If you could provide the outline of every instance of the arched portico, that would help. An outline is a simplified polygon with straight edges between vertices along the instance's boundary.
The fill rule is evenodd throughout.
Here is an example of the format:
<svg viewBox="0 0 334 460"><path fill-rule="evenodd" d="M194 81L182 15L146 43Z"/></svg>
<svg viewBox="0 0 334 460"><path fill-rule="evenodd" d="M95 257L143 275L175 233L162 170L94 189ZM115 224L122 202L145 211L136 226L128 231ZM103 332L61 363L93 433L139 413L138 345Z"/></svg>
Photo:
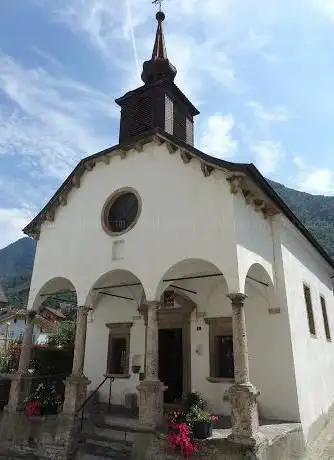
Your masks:
<svg viewBox="0 0 334 460"><path fill-rule="evenodd" d="M38 311L41 306L48 298L56 301L60 303L63 302L69 302L76 305L77 297L77 293L76 289L74 285L68 278L62 277L55 277L45 282L38 290L35 295L32 290L29 295L28 308L29 310Z"/></svg>
<svg viewBox="0 0 334 460"><path fill-rule="evenodd" d="M278 297L270 275L262 265L255 263L249 268L245 281L245 292L247 296L244 306L247 330L250 380L260 392L258 399L260 417L271 419L293 421L298 419L298 409L294 389L294 379L290 370L294 368L288 364L290 355L288 337L285 341L284 335L287 327L283 310L277 301Z"/></svg>
<svg viewBox="0 0 334 460"><path fill-rule="evenodd" d="M128 270L122 269L116 269L102 274L93 284L89 290L85 303L91 310L88 317L87 332L87 340L85 360L85 373L91 382L89 387L92 391L99 385L106 374L114 378L113 389L113 403L117 405L125 405L130 396L137 393L136 387L139 379L138 372L144 372L145 338L145 326L144 319L138 311L140 306L145 299L144 288L138 276ZM102 400L107 401L109 388L105 386L100 389L100 396ZM134 364L140 367L133 373Z"/></svg>
<svg viewBox="0 0 334 460"><path fill-rule="evenodd" d="M193 389L200 392L205 396L213 410L225 413L229 412L228 404L224 400L224 394L233 380L233 356L230 365L230 369L223 369L219 362L220 357L217 342L220 331L232 340L232 314L231 303L227 297L228 291L228 284L224 275L215 264L206 260L193 258L181 260L167 269L159 281L156 291L156 300L162 304L164 322L158 322L159 334L159 362L160 368L164 367L164 355L167 362L167 369L160 369L160 377L166 385L173 386L177 388L183 383L183 394ZM178 351L173 354L178 357L173 373L168 374L168 354L166 350L179 347ZM182 297L190 302L191 308L185 308L180 305ZM172 398L171 392L167 390L165 396L165 400ZM176 403L178 394L176 390Z"/></svg>

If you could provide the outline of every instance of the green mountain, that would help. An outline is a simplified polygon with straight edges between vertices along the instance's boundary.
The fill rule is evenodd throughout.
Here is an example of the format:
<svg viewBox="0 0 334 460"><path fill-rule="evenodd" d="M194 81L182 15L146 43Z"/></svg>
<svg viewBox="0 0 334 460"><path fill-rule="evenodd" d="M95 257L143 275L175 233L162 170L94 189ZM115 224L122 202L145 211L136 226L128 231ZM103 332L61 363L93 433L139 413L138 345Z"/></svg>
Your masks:
<svg viewBox="0 0 334 460"><path fill-rule="evenodd" d="M334 197L318 196L313 195L288 188L276 182L270 181L271 185L297 216L324 247L334 259ZM0 250L0 281L3 286L9 300L12 305L19 307L23 307L27 304L27 300L36 245L35 241L29 238L23 238Z"/></svg>
<svg viewBox="0 0 334 460"><path fill-rule="evenodd" d="M36 246L36 242L28 237L20 239L6 247L0 250L0 282L3 287L6 294L11 305L19 307L23 307L27 304L27 300L31 277Z"/></svg>
<svg viewBox="0 0 334 460"><path fill-rule="evenodd" d="M313 195L288 188L281 184L271 181L269 181L271 185L279 195L319 242L327 251L332 258L334 258L334 196L330 197L321 195Z"/></svg>

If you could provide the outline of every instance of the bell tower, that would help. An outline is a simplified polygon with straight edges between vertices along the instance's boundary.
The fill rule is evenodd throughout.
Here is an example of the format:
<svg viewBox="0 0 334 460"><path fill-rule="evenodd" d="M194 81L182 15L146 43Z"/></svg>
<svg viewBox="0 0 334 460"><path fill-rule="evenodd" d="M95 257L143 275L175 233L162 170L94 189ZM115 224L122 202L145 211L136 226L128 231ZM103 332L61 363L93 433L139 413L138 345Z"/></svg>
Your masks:
<svg viewBox="0 0 334 460"><path fill-rule="evenodd" d="M158 127L162 129L179 140L193 146L194 141L193 119L199 112L176 85L174 81L177 71L168 58L166 48L162 24L165 19L165 15L161 10L156 13L157 29L151 59L144 62L141 76L144 85L115 100L121 108L121 115L119 139L119 143L128 142L133 138Z"/></svg>

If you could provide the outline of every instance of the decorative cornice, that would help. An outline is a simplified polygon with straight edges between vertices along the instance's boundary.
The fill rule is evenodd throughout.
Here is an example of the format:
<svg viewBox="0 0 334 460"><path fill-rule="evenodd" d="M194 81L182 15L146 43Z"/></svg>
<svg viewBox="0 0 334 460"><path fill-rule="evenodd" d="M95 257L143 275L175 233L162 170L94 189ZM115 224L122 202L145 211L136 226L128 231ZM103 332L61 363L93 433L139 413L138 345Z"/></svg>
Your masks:
<svg viewBox="0 0 334 460"><path fill-rule="evenodd" d="M214 169L215 168L206 163L202 161L201 162L201 169L203 173L204 177L206 177L210 176Z"/></svg>
<svg viewBox="0 0 334 460"><path fill-rule="evenodd" d="M231 193L235 195L240 194L244 197L246 204L253 206L254 210L259 213L262 212L264 218L266 219L279 213L278 207L270 200L266 196L265 194L258 189L254 184L250 182L249 178L244 174L234 173L227 176L226 180L230 183L230 189Z"/></svg>
<svg viewBox="0 0 334 460"><path fill-rule="evenodd" d="M187 164L191 161L192 157L192 155L190 155L187 151L183 150L181 150L180 153L181 158L184 163Z"/></svg>
<svg viewBox="0 0 334 460"><path fill-rule="evenodd" d="M176 152L178 148L176 145L169 142L166 142L166 146L170 154L172 154Z"/></svg>
<svg viewBox="0 0 334 460"><path fill-rule="evenodd" d="M137 152L141 153L143 150L143 144L139 142L138 142L134 144L134 148Z"/></svg>
<svg viewBox="0 0 334 460"><path fill-rule="evenodd" d="M126 157L127 155L127 150L123 149L121 150L120 151L120 156L123 161Z"/></svg>

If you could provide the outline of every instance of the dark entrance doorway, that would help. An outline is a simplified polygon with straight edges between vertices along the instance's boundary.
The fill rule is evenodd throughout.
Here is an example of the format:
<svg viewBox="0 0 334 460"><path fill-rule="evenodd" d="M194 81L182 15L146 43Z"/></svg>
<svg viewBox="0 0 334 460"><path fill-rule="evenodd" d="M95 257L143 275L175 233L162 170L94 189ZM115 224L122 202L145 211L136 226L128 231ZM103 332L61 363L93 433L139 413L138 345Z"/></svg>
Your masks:
<svg viewBox="0 0 334 460"><path fill-rule="evenodd" d="M168 387L164 394L164 399L165 403L174 403L178 402L182 399L183 385L183 357L182 334L182 328L176 328L174 329L159 329L159 379Z"/></svg>

